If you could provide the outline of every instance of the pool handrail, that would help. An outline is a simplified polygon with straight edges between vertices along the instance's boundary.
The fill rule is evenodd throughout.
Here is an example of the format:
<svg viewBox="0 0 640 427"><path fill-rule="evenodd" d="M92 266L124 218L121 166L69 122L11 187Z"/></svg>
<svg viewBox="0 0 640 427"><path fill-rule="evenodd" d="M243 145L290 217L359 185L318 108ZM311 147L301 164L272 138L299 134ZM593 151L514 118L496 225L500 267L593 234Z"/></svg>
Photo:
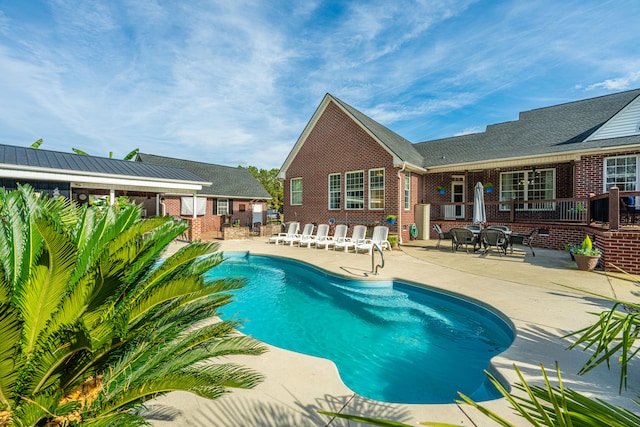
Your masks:
<svg viewBox="0 0 640 427"><path fill-rule="evenodd" d="M372 271L373 275L378 275L378 268L384 268L385 261L384 259L384 255L382 249L378 243L372 242L372 248L377 250L380 254L381 256L382 263L374 266L375 251L372 250L371 253Z"/></svg>

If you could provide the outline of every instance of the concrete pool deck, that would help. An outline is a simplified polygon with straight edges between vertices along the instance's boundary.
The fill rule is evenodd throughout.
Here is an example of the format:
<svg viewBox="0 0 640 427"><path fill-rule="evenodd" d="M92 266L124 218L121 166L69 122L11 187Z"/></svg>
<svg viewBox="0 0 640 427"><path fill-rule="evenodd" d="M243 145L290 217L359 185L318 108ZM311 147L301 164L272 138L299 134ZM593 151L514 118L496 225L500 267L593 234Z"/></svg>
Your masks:
<svg viewBox="0 0 640 427"><path fill-rule="evenodd" d="M400 279L460 294L493 307L509 318L516 328L516 339L509 349L492 360L494 368L511 384L519 382L512 365L517 365L527 380L541 385L540 364L544 365L553 379L556 360L560 366L565 386L610 403L637 410L631 401L640 391L637 385L640 369L638 361L632 362L629 369L629 388L618 395L619 367L613 364L610 371L601 366L583 376L575 375L591 354L580 349L565 350L573 340L562 336L593 323L595 317L589 312L599 312L610 306L608 302L587 292L636 302L639 290L630 278L621 275L579 271L567 253L536 248L534 258L528 248L516 248L513 254L501 257L494 252L484 255L451 252L446 241L438 251L434 241L414 241L402 246L402 250L385 252L386 264L377 277L371 275L371 257L367 255L268 244L266 238L240 241L221 241L221 250L230 252L243 251L293 258L351 278ZM468 405L414 405L381 403L357 396L342 383L334 364L330 361L271 347L270 351L258 357L233 357L233 361L249 366L265 375L265 381L252 390L237 390L216 400L207 400L187 393L175 392L148 402L147 419L157 426L256 426L353 426L361 424L317 414L321 410L389 419L416 426L420 421L445 422L467 426L490 426L497 425ZM499 399L483 404L518 425L529 425L513 414L505 400ZM180 245L172 244L171 251Z"/></svg>

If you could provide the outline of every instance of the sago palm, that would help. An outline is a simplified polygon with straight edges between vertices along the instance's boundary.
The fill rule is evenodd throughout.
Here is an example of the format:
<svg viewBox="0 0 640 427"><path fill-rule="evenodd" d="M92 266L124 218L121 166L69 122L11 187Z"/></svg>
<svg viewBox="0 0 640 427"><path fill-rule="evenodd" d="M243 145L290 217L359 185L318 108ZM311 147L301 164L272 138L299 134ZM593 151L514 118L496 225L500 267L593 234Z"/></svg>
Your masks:
<svg viewBox="0 0 640 427"><path fill-rule="evenodd" d="M216 356L235 354L261 354L265 349L260 343L235 333L235 322L214 320L218 309L230 300L230 292L243 284L236 280L205 281L203 274L223 260L214 243L191 243L164 261L160 258L169 243L185 231L186 225L174 222L172 218L141 219L139 207L130 205L120 209L81 207L63 198L40 199L29 186L12 192L0 192L0 425L26 426L75 422L84 425L135 425L145 423L134 411L146 398L175 390L185 390L213 399L233 387L251 388L261 380L261 375L240 366L217 362Z"/></svg>

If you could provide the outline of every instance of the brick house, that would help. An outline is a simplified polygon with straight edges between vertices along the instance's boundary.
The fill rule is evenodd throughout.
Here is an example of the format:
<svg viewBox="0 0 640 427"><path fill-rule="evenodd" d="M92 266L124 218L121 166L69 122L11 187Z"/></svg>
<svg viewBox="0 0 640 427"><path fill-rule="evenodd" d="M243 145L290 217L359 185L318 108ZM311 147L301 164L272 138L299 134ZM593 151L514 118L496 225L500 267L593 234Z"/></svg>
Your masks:
<svg viewBox="0 0 640 427"><path fill-rule="evenodd" d="M272 197L247 169L225 166L142 153L138 153L136 161L142 163L184 169L208 181L211 185L196 191L196 207L194 227L198 229L201 234L214 234L217 238L222 227L235 224L241 227L252 227L254 223L266 224L267 203ZM178 191L164 192L162 202L164 214L183 217L187 219L194 217L193 197Z"/></svg>
<svg viewBox="0 0 640 427"><path fill-rule="evenodd" d="M397 223L388 227L405 241L410 238L410 229L417 228L417 238L433 237L430 224L437 221L445 230L472 223L474 185L478 182L493 184L493 191L485 193L488 223L509 225L514 231L527 232L536 226L546 231L536 239L535 246L560 249L566 241L580 242L586 233L593 236L597 246L605 251L606 265L614 263L630 271L640 271L637 260L640 250L639 216L618 206L618 199L640 203L640 89L609 95L522 112L517 120L488 126L484 132L418 143L412 143L330 94L325 96L283 164L279 174L284 181L284 213L287 220L320 223L331 221L374 225L384 222L387 215L396 215ZM609 194L615 194L615 203L609 203Z"/></svg>

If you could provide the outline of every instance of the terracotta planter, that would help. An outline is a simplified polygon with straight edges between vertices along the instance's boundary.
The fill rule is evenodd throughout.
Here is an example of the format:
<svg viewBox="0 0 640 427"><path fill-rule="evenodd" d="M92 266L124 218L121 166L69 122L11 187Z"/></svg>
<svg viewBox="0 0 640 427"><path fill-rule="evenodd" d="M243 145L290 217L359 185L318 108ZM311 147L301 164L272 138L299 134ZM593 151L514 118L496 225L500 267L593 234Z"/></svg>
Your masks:
<svg viewBox="0 0 640 427"><path fill-rule="evenodd" d="M572 254L579 269L579 270L588 271L592 271L597 266L600 256L588 256L586 255Z"/></svg>

